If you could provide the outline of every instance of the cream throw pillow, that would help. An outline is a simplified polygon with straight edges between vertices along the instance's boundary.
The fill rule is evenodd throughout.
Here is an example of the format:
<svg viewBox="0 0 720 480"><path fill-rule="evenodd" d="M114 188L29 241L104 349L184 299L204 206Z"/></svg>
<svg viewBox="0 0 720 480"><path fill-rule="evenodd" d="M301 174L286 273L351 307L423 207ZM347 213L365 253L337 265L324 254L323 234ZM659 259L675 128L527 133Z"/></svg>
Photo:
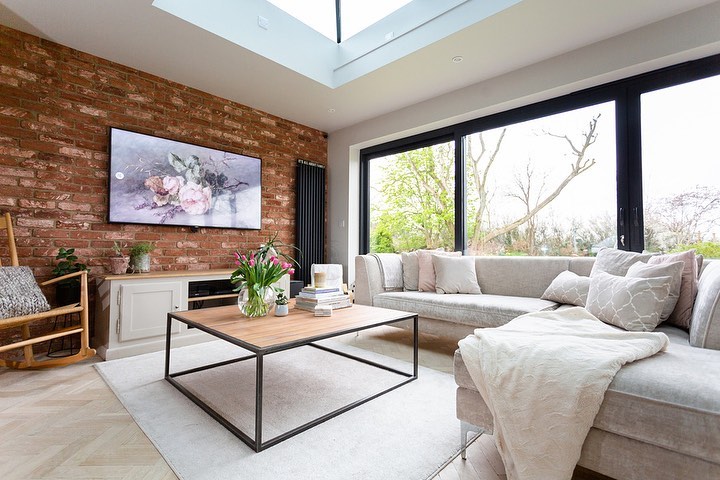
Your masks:
<svg viewBox="0 0 720 480"><path fill-rule="evenodd" d="M641 254L639 253L609 248L603 248L598 254L591 270L590 277L594 276L599 272L604 272L618 276L624 276L631 265L639 261L646 262L654 254L646 253Z"/></svg>
<svg viewBox="0 0 720 480"><path fill-rule="evenodd" d="M640 262L631 265L625 277L642 278L648 278L670 276L672 280L669 293L660 316L660 322L666 321L674 309L678 300L680 291L682 273L684 266L684 262L674 262L652 265Z"/></svg>
<svg viewBox="0 0 720 480"><path fill-rule="evenodd" d="M689 331L692 312L698 287L698 265L694 249L687 251L678 253L653 256L648 260L648 264L659 264L679 261L683 261L684 265L678 299L674 309L667 320L669 324L675 325Z"/></svg>
<svg viewBox="0 0 720 480"><path fill-rule="evenodd" d="M417 252L401 252L401 259L403 267L403 287L405 291L418 291L418 281L419 273L418 256Z"/></svg>
<svg viewBox="0 0 720 480"><path fill-rule="evenodd" d="M553 281L540 298L563 304L569 304L583 307L587 304L587 299L590 283L590 278L585 276L581 276L569 271L562 271Z"/></svg>
<svg viewBox="0 0 720 480"><path fill-rule="evenodd" d="M598 272L591 278L586 308L589 312L602 321L630 331L652 331L660 322L660 315L670 290L672 277L638 278L614 276L605 272Z"/></svg>
<svg viewBox="0 0 720 480"><path fill-rule="evenodd" d="M419 271L418 280L418 291L435 292L436 288L436 277L432 259L432 255L455 256L461 256L463 252L447 252L439 251L417 250L418 258Z"/></svg>
<svg viewBox="0 0 720 480"><path fill-rule="evenodd" d="M477 279L474 257L456 257L437 255L432 255L432 259L436 276L436 293L441 294L450 294L454 293L469 294L482 294Z"/></svg>

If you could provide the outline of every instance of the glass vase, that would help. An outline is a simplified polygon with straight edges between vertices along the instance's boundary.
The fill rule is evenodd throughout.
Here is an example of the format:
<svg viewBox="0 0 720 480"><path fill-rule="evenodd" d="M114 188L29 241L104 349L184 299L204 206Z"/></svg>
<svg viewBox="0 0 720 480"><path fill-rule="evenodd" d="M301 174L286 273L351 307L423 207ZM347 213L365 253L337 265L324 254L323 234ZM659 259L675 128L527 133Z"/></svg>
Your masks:
<svg viewBox="0 0 720 480"><path fill-rule="evenodd" d="M275 291L270 287L260 287L257 291L251 287L249 288L244 288L239 292L238 299L238 307L243 315L247 317L260 317L267 316L275 300Z"/></svg>

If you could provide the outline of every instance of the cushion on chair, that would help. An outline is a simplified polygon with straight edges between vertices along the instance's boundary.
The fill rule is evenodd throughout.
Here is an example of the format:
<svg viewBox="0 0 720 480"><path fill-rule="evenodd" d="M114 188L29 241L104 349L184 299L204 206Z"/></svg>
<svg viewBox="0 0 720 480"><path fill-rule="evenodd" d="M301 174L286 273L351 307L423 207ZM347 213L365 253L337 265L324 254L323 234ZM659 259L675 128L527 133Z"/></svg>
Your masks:
<svg viewBox="0 0 720 480"><path fill-rule="evenodd" d="M30 268L25 266L19 267L0 267L0 318L7 318L28 315L48 311L51 307L39 287Z"/></svg>

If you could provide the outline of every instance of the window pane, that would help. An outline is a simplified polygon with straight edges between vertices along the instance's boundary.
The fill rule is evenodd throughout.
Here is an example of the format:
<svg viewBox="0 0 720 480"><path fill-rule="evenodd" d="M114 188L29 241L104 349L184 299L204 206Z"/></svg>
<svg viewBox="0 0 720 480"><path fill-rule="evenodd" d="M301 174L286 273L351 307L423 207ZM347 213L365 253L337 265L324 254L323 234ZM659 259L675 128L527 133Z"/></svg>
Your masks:
<svg viewBox="0 0 720 480"><path fill-rule="evenodd" d="M450 251L454 250L454 195L455 189L454 142L449 142L374 159L369 161L370 245L369 251L374 253L408 251L420 248L443 248Z"/></svg>
<svg viewBox="0 0 720 480"><path fill-rule="evenodd" d="M342 0L341 5L342 39L344 41L409 3L411 0Z"/></svg>
<svg viewBox="0 0 720 480"><path fill-rule="evenodd" d="M653 251L682 251L692 247L709 258L720 258L720 172L716 142L717 128L717 116L720 111L720 76L716 76L643 94L641 98L644 221L645 229L645 249Z"/></svg>
<svg viewBox="0 0 720 480"><path fill-rule="evenodd" d="M616 162L614 102L609 102L465 136L468 250L471 255L594 255L601 246L614 246L616 237Z"/></svg>

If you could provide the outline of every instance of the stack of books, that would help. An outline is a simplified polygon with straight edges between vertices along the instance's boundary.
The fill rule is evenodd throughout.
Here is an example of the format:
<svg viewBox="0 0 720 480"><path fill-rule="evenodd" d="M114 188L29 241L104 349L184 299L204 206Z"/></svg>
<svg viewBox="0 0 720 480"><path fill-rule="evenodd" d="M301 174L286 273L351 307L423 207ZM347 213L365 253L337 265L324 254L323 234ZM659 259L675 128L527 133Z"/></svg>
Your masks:
<svg viewBox="0 0 720 480"><path fill-rule="evenodd" d="M311 287L304 287L296 297L296 301L295 306L301 309L314 312L317 305L324 305L332 307L332 309L346 308L352 306L349 296L345 294L340 288L336 287L319 288Z"/></svg>

